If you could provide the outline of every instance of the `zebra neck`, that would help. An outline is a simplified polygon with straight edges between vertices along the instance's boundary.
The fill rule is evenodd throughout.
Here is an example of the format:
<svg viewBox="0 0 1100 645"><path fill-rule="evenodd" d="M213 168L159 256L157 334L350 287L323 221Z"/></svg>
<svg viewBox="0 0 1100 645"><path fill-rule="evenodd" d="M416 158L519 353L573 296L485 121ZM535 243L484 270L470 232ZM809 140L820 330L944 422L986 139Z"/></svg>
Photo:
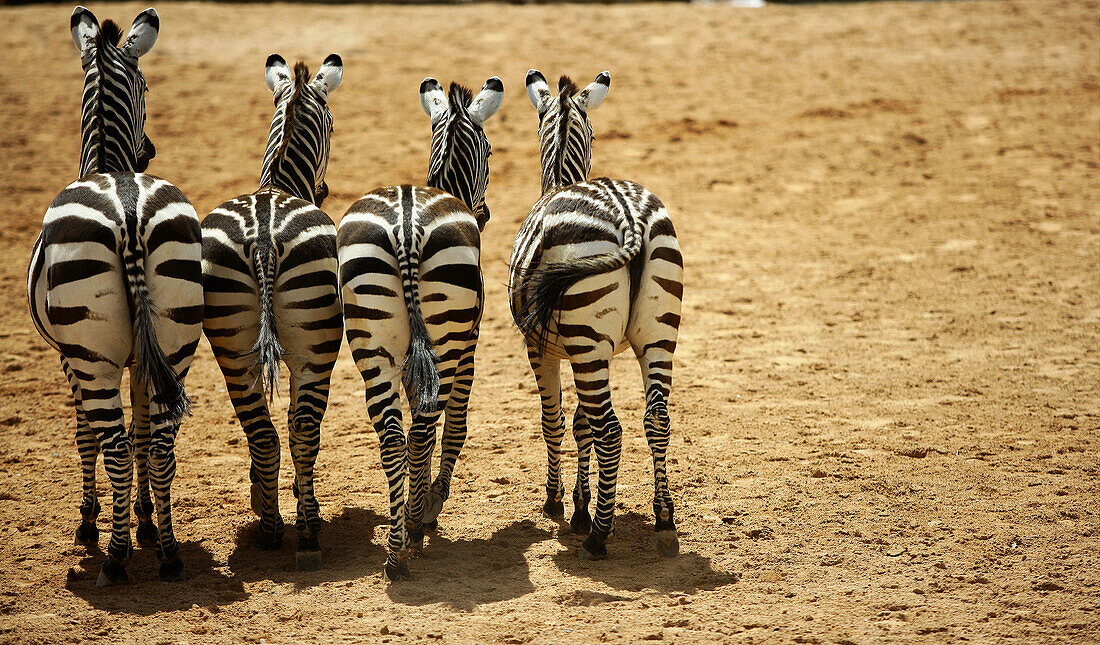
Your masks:
<svg viewBox="0 0 1100 645"><path fill-rule="evenodd" d="M296 159L289 148L279 153L279 142L273 142L269 147L265 158L260 181L260 189L272 188L277 189L309 202L314 202L314 193L316 182L316 171L311 164L305 163L301 159Z"/></svg>
<svg viewBox="0 0 1100 645"><path fill-rule="evenodd" d="M588 170L581 163L571 163L562 158L557 164L552 160L544 160L542 176L542 194L546 194L576 183L588 180Z"/></svg>
<svg viewBox="0 0 1100 645"><path fill-rule="evenodd" d="M103 104L100 83L100 76L97 72L94 77L87 80L82 103L81 130L81 146L79 178L94 173L125 172L134 172L138 166L136 145L125 145L133 139L126 134L125 125L118 116L108 112Z"/></svg>

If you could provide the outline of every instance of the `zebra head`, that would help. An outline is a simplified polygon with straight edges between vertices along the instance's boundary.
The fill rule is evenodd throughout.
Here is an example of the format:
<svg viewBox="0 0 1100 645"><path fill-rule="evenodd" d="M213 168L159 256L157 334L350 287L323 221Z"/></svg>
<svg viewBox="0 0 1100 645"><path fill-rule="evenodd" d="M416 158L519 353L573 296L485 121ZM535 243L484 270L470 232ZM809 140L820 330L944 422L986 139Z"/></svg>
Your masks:
<svg viewBox="0 0 1100 645"><path fill-rule="evenodd" d="M491 215L484 199L489 177L488 159L491 154L491 148L483 128L484 122L496 113L502 103L504 88L500 79L494 76L486 81L481 91L475 98L466 87L452 83L448 95L434 78L425 78L420 87L421 105L431 120L432 134L427 185L448 192L463 201L475 214L479 228L483 230Z"/></svg>
<svg viewBox="0 0 1100 645"><path fill-rule="evenodd" d="M538 70L531 69L527 74L526 83L529 99L538 112L540 121L538 132L540 141L542 180L542 189L544 194L551 190L586 180L591 169L591 144L594 133L587 113L599 107L606 95L610 84L610 71L601 72L591 84L579 92L577 87L568 77L562 76L559 81L557 98L551 95L546 79Z"/></svg>
<svg viewBox="0 0 1100 645"><path fill-rule="evenodd" d="M101 26L93 14L83 6L76 6L70 20L72 38L80 54L85 77L82 103L80 176L100 172L144 172L155 155L155 147L144 132L146 117L145 103L146 81L138 66L138 59L153 47L159 33L159 17L153 8L146 9L136 17L124 41L118 25L107 19Z"/></svg>
<svg viewBox="0 0 1100 645"><path fill-rule="evenodd" d="M272 90L276 107L270 131L261 173L260 188L273 187L320 206L328 194L328 187L324 180L327 167L330 139L333 128L333 117L327 106L327 96L339 87L342 77L342 61L339 55L331 54L324 61L316 75L312 77L305 63L297 62L292 73L284 58L277 54L271 54L266 61L265 77L268 88Z"/></svg>

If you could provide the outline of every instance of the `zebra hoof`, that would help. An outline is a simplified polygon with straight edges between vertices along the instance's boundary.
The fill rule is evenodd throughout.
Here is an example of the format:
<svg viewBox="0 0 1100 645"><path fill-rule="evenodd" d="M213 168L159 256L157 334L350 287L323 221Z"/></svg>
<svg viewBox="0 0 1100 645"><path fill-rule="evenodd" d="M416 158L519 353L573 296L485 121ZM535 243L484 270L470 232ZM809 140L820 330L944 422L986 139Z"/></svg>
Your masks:
<svg viewBox="0 0 1100 645"><path fill-rule="evenodd" d="M658 553L663 557L670 558L679 555L679 544L677 534L675 530L665 530L655 532L655 542Z"/></svg>
<svg viewBox="0 0 1100 645"><path fill-rule="evenodd" d="M86 521L81 523L75 532L74 545L78 546L93 547L98 545L99 530L93 521L90 522Z"/></svg>
<svg viewBox="0 0 1100 645"><path fill-rule="evenodd" d="M591 529L591 519L586 509L577 508L571 518L570 525L573 533L581 535L587 535Z"/></svg>
<svg viewBox="0 0 1100 645"><path fill-rule="evenodd" d="M410 555L417 556L423 553L424 547L424 527L422 526L417 529L409 529L408 534L409 551Z"/></svg>
<svg viewBox="0 0 1100 645"><path fill-rule="evenodd" d="M250 492L250 501L251 509L257 517L262 517L262 510L263 492L261 484L258 482L251 483Z"/></svg>
<svg viewBox="0 0 1100 645"><path fill-rule="evenodd" d="M559 519L564 517L564 503L560 500L547 499L542 509L544 514L551 518Z"/></svg>
<svg viewBox="0 0 1100 645"><path fill-rule="evenodd" d="M297 571L316 571L322 569L322 556L320 550L298 550L295 554L295 560Z"/></svg>
<svg viewBox="0 0 1100 645"><path fill-rule="evenodd" d="M159 569L158 574L160 579L165 582L174 582L183 581L187 579L182 559L178 555L170 560L161 563Z"/></svg>
<svg viewBox="0 0 1100 645"><path fill-rule="evenodd" d="M402 561L396 565L392 565L387 562L384 567L384 580L390 582L398 582L404 580L411 580L411 574L407 562Z"/></svg>
<svg viewBox="0 0 1100 645"><path fill-rule="evenodd" d="M127 572L124 564L109 557L102 566L96 582L96 587L105 587L125 583L129 580Z"/></svg>
<svg viewBox="0 0 1100 645"><path fill-rule="evenodd" d="M578 550L578 558L582 560L593 561L606 559L608 555L607 549L605 544L606 538L602 539L598 539L596 535L590 534Z"/></svg>
<svg viewBox="0 0 1100 645"><path fill-rule="evenodd" d="M435 523L444 505L444 499L439 493L429 490L426 495L425 508L423 516L423 522L425 525L429 523Z"/></svg>
<svg viewBox="0 0 1100 645"><path fill-rule="evenodd" d="M144 519L139 519L136 532L136 537L138 544L142 547L147 548L155 546L158 540L158 532L152 520L148 518Z"/></svg>
<svg viewBox="0 0 1100 645"><path fill-rule="evenodd" d="M434 532L438 530L438 520L434 520L430 522L424 522L423 525L424 530L430 532Z"/></svg>
<svg viewBox="0 0 1100 645"><path fill-rule="evenodd" d="M283 532L267 533L261 530L257 539L257 548L261 550L274 551L282 548L283 536Z"/></svg>

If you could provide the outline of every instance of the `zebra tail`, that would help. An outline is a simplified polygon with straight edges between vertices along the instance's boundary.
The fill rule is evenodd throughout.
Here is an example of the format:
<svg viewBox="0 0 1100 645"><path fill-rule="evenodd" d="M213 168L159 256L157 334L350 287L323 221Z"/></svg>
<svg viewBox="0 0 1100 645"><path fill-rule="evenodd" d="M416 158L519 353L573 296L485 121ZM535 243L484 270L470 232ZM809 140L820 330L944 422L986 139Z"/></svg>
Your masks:
<svg viewBox="0 0 1100 645"><path fill-rule="evenodd" d="M528 273L524 292L525 298L514 318L516 323L527 342L534 344L540 351L544 350L549 339L549 330L555 311L559 311L565 291L584 278L612 271L627 265L641 250L644 224L640 219L632 222L626 233L623 246L612 252L568 261L548 264Z"/></svg>
<svg viewBox="0 0 1100 645"><path fill-rule="evenodd" d="M159 342L154 324L155 308L148 291L145 269L146 251L134 235L126 235L125 252L122 256L131 305L134 346L134 361L135 375L138 381L150 387L153 400L165 409L173 423L179 423L183 417L191 414L190 401L182 381L172 367Z"/></svg>
<svg viewBox="0 0 1100 645"><path fill-rule="evenodd" d="M403 291L409 317L410 333L410 342L403 364L403 383L413 414L431 414L437 410L440 381L436 363L437 359L433 342L428 333L421 309L419 293L419 259L411 259L411 240L406 240L404 244L397 244L398 259L404 285Z"/></svg>
<svg viewBox="0 0 1100 645"><path fill-rule="evenodd" d="M273 294L276 257L270 246L263 246L257 243L252 254L252 261L260 293L260 320L257 340L250 352L256 355L254 366L260 366L263 385L270 402L278 386L283 349L279 341L275 321Z"/></svg>

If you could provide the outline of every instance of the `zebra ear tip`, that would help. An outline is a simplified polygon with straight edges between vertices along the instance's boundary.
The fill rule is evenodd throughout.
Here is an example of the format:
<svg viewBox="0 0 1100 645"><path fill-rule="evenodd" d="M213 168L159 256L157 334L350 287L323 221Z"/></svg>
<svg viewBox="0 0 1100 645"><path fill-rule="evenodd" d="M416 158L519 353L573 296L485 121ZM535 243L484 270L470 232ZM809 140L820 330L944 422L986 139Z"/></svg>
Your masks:
<svg viewBox="0 0 1100 645"><path fill-rule="evenodd" d="M438 81L432 77L429 76L424 78L420 85L419 93L423 94L430 91L437 90L442 90L442 87Z"/></svg>
<svg viewBox="0 0 1100 645"><path fill-rule="evenodd" d="M265 67L271 67L274 65L279 64L286 65L285 59L280 55L276 53L273 53L268 56L266 60Z"/></svg>
<svg viewBox="0 0 1100 645"><path fill-rule="evenodd" d="M609 86L611 78L611 74L609 70L603 70L597 77L595 81L606 86Z"/></svg>
<svg viewBox="0 0 1100 645"><path fill-rule="evenodd" d="M502 93L504 92L504 88L503 84L501 80L498 76L493 76L486 81L484 88L491 91Z"/></svg>
<svg viewBox="0 0 1100 645"><path fill-rule="evenodd" d="M338 54L332 53L323 61L323 65L327 65L331 66L342 67L343 66L342 59Z"/></svg>
<svg viewBox="0 0 1100 645"><path fill-rule="evenodd" d="M526 84L529 85L535 82L539 82L540 81L544 83L546 82L545 78L541 72L535 69L529 69L526 76Z"/></svg>

